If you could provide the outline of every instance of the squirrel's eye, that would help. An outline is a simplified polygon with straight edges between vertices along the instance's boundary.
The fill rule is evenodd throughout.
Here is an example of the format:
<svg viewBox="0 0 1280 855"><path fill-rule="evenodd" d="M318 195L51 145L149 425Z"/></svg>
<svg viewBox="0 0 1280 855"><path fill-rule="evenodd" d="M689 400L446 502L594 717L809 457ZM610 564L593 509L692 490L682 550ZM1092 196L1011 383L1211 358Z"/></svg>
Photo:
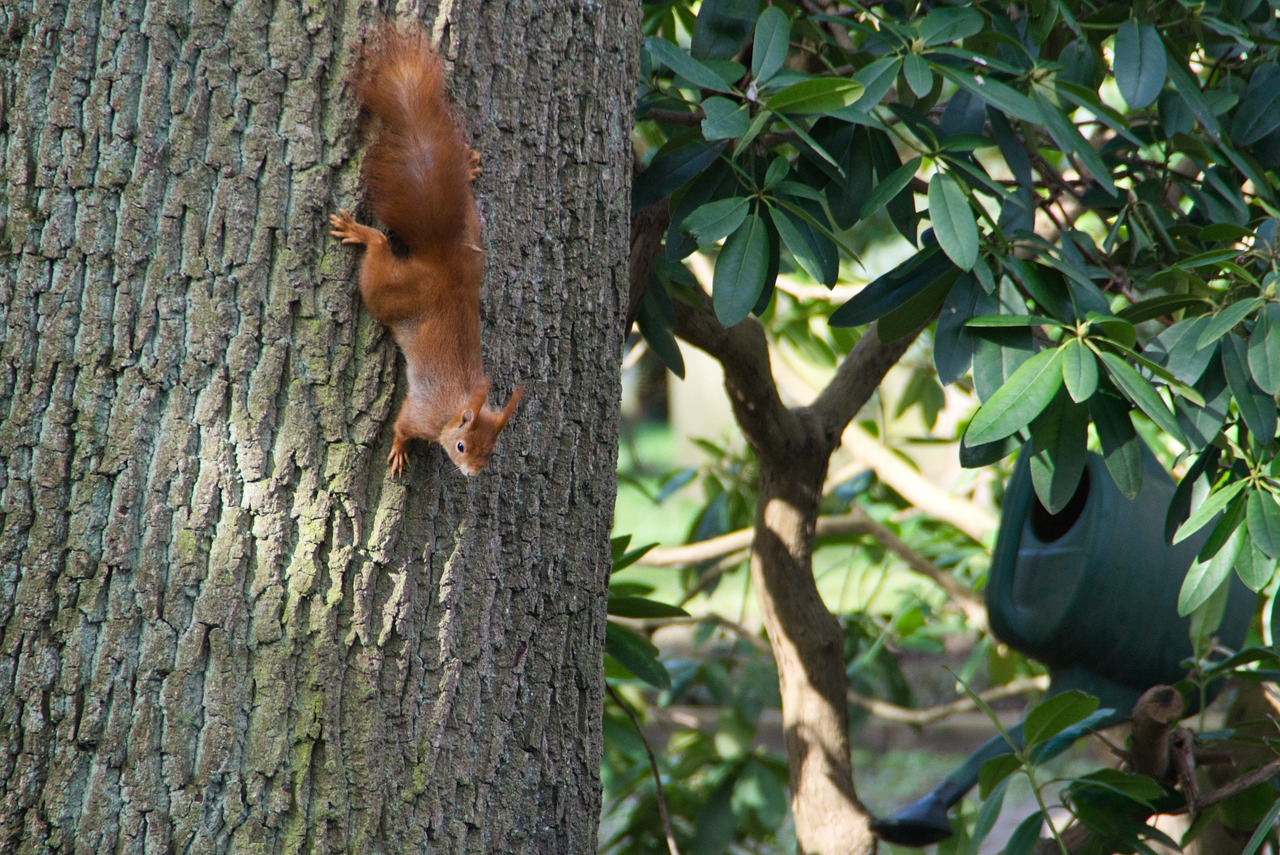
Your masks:
<svg viewBox="0 0 1280 855"><path fill-rule="evenodd" d="M459 453L465 453L465 444L462 442L457 442L456 448Z"/></svg>

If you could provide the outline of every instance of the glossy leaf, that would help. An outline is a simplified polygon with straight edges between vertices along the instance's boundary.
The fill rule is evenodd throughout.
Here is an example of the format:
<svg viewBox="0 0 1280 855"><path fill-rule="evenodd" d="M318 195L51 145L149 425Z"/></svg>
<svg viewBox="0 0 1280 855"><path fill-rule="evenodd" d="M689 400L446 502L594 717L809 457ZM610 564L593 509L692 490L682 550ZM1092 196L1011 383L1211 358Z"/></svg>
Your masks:
<svg viewBox="0 0 1280 855"><path fill-rule="evenodd" d="M876 320L904 304L954 268L935 244L927 248L894 269L878 278L864 288L850 300L833 312L829 321L832 326L859 326Z"/></svg>
<svg viewBox="0 0 1280 855"><path fill-rule="evenodd" d="M978 259L979 237L973 210L969 203L967 194L955 178L945 173L936 173L930 181L928 192L929 212L939 244L957 267L965 271L971 270Z"/></svg>
<svg viewBox="0 0 1280 855"><path fill-rule="evenodd" d="M765 100L764 105L769 110L797 115L808 115L833 112L856 102L863 91L862 84L847 78L828 77L804 80L790 85Z"/></svg>
<svg viewBox="0 0 1280 855"><path fill-rule="evenodd" d="M690 49L693 56L703 59L727 59L739 53L749 37L759 11L758 0L703 0L694 22Z"/></svg>
<svg viewBox="0 0 1280 855"><path fill-rule="evenodd" d="M688 183L715 162L723 149L724 144L711 144L698 140L669 144L661 149L647 168L637 177L633 190L632 211L640 211Z"/></svg>
<svg viewBox="0 0 1280 855"><path fill-rule="evenodd" d="M1216 342L1229 332L1246 318L1262 304L1261 297L1239 301L1223 308L1210 317L1201 330L1196 342L1196 349L1203 349Z"/></svg>
<svg viewBox="0 0 1280 855"><path fill-rule="evenodd" d="M790 22L788 16L776 6L769 6L761 14L756 23L752 55L752 75L758 84L764 84L782 69L788 54L790 45Z"/></svg>
<svg viewBox="0 0 1280 855"><path fill-rule="evenodd" d="M735 325L747 317L755 306L765 287L769 264L769 240L763 218L752 212L725 242L716 263L713 278L713 306L718 320L726 327Z"/></svg>
<svg viewBox="0 0 1280 855"><path fill-rule="evenodd" d="M976 77L964 71L939 66L939 72L958 85L974 94L996 109L1006 114L1010 117L1037 124L1042 122L1039 109L1025 94L989 76Z"/></svg>
<svg viewBox="0 0 1280 855"><path fill-rule="evenodd" d="M1234 481L1211 493L1200 506L1192 510L1186 521L1179 526L1171 542L1176 545L1204 527L1216 518L1231 501L1239 494L1246 484L1246 481Z"/></svg>
<svg viewBox="0 0 1280 855"><path fill-rule="evenodd" d="M968 444L980 445L1000 440L1025 427L1048 406L1062 384L1061 349L1053 348L1034 355L1019 367L1000 389L978 410L965 433L965 439Z"/></svg>
<svg viewBox="0 0 1280 855"><path fill-rule="evenodd" d="M1118 87L1127 104L1133 109L1143 109L1153 103L1163 88L1167 77L1165 49L1159 33L1151 24L1129 20L1119 27L1115 37L1114 48L1114 72Z"/></svg>

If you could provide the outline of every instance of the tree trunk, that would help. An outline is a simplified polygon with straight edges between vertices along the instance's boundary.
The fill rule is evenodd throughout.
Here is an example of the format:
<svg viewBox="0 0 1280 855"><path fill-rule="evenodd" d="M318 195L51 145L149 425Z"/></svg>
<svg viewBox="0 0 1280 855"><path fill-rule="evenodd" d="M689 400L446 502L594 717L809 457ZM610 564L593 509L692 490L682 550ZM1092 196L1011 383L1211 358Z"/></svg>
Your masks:
<svg viewBox="0 0 1280 855"><path fill-rule="evenodd" d="M326 235L326 213L358 204L359 137L344 80L351 43L377 22L357 18L357 7L250 4L17 0L0 7L0 472L0 852L594 852L599 805L601 677L627 255L630 114L639 10L624 1L446 3L426 24L441 38L461 116L484 160L477 187L489 250L484 319L486 362L501 393L525 381L526 394L487 471L468 481L433 447L417 443L403 479L391 480L384 465L404 370L390 337L359 305L354 253Z"/></svg>

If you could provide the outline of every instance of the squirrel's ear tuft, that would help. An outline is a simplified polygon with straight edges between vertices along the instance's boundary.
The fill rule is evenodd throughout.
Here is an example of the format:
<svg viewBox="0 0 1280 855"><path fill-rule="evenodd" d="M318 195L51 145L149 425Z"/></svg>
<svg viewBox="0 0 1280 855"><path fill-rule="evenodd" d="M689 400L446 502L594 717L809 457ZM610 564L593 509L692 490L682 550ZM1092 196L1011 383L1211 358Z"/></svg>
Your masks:
<svg viewBox="0 0 1280 855"><path fill-rule="evenodd" d="M465 427L473 421L475 417L475 412L470 406L461 412L459 416L459 427Z"/></svg>

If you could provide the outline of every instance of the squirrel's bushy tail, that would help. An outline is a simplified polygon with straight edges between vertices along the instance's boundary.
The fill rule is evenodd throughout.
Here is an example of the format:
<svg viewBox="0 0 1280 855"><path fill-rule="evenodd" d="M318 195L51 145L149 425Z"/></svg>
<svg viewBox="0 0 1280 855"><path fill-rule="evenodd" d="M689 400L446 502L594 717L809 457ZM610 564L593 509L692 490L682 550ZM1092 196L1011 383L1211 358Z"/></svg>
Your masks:
<svg viewBox="0 0 1280 855"><path fill-rule="evenodd" d="M473 154L455 118L445 85L443 65L423 32L405 34L388 25L361 53L350 79L357 101L374 124L375 138L366 152L363 166L365 189L376 217L414 252L442 244L475 241L475 207L471 189Z"/></svg>

